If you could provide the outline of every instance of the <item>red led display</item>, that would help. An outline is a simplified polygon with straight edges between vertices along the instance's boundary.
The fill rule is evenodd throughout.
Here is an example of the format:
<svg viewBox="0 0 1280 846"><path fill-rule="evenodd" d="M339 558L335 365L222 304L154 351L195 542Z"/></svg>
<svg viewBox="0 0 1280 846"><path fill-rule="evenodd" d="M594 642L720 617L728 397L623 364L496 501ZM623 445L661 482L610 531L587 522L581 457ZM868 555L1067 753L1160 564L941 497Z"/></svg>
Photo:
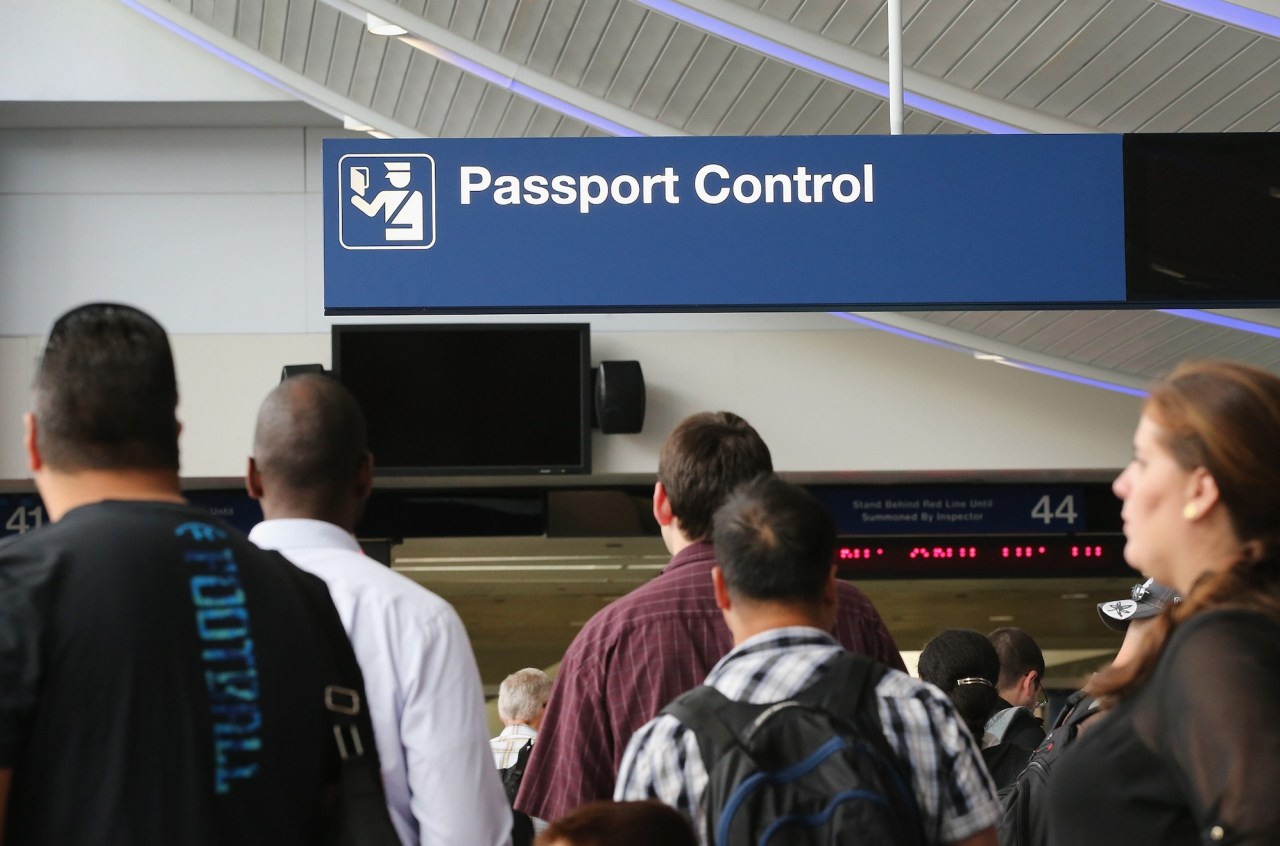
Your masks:
<svg viewBox="0 0 1280 846"><path fill-rule="evenodd" d="M841 573L851 577L917 575L976 576L986 575L1125 574L1129 571L1122 558L1123 536L1108 535L1085 538L1060 536L1031 538L1005 536L911 537L844 538L837 548L836 561Z"/></svg>

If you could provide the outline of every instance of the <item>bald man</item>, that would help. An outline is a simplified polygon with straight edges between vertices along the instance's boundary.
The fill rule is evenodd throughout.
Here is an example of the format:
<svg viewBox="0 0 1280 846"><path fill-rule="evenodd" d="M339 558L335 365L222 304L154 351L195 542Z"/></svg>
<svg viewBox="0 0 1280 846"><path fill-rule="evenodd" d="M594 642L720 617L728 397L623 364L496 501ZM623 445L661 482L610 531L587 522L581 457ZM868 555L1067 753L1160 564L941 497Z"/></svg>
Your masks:
<svg viewBox="0 0 1280 846"><path fill-rule="evenodd" d="M246 483L250 495L261 502L265 519L249 535L259 547L276 550L327 583L363 671L390 814L403 843L437 846L500 846L509 842L512 815L491 756L480 676L465 630L454 609L435 594L363 555L353 533L372 485L373 459L367 448L365 419L357 402L343 386L326 375L310 374L288 378L269 394L259 412Z"/></svg>

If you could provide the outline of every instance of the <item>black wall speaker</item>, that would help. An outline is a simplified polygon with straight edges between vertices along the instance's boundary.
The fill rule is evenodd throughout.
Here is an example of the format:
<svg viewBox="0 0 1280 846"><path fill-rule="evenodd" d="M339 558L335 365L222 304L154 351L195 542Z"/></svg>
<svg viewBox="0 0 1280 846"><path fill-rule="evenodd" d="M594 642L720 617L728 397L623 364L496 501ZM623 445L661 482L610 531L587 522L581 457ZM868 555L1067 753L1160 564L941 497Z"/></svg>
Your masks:
<svg viewBox="0 0 1280 846"><path fill-rule="evenodd" d="M282 382L287 379L294 376L310 373L315 373L323 375L328 375L328 373L322 364L313 364L283 365L280 381Z"/></svg>
<svg viewBox="0 0 1280 846"><path fill-rule="evenodd" d="M594 394L593 423L603 434L638 433L642 430L645 411L645 385L640 363L636 361L602 361L593 371Z"/></svg>

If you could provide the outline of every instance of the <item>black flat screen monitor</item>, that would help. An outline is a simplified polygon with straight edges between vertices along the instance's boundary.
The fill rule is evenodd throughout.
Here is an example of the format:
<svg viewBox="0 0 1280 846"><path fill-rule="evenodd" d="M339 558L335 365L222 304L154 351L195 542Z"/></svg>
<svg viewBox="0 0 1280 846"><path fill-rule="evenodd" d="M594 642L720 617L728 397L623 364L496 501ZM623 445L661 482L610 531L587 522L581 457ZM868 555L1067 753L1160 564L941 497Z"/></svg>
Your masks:
<svg viewBox="0 0 1280 846"><path fill-rule="evenodd" d="M1129 304L1153 303L1158 306L1273 305L1277 298L1277 266L1280 262L1280 136L1275 133L1232 133L1212 134L1125 134L1123 139L1125 184L1125 227L1128 298Z"/></svg>
<svg viewBox="0 0 1280 846"><path fill-rule="evenodd" d="M380 473L391 475L554 475L590 473L590 341L588 324L422 324L414 325L334 325L332 332L333 375L357 397L368 420L370 446Z"/></svg>

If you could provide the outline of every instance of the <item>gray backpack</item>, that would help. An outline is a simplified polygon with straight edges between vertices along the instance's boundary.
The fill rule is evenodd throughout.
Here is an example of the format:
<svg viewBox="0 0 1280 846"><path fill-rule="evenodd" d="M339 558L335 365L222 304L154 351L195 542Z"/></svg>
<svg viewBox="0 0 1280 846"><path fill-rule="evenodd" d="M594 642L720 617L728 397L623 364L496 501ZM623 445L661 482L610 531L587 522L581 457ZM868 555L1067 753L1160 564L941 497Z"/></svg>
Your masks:
<svg viewBox="0 0 1280 846"><path fill-rule="evenodd" d="M709 846L753 844L776 846L815 846L819 844L907 846L923 843L921 818L909 779L884 737L873 689L887 668L860 656L842 653L822 678L787 701L764 704L736 703L709 686L700 686L679 697L661 712L677 717L696 737L710 779L703 798L707 821L705 843Z"/></svg>
<svg viewBox="0 0 1280 846"><path fill-rule="evenodd" d="M1055 764L1078 736L1080 725L1096 713L1096 700L1081 691L1071 696L1044 741L1032 754L1025 767L1012 783L998 792L1003 812L997 828L998 840L1001 846L1048 846L1047 798L1051 773Z"/></svg>

